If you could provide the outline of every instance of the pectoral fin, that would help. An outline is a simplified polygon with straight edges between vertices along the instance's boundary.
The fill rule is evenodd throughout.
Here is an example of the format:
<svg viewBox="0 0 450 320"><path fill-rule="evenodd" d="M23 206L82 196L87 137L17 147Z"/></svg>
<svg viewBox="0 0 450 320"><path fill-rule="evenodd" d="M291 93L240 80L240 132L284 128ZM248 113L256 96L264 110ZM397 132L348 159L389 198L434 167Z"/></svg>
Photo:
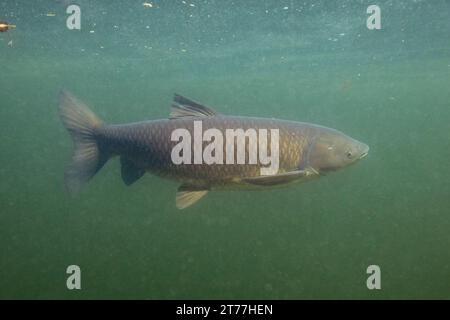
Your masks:
<svg viewBox="0 0 450 320"><path fill-rule="evenodd" d="M308 176L316 175L319 173L315 169L311 168L307 168L303 170L292 171L274 175L263 176L244 178L243 181L253 185L264 186L275 186L279 185L288 184L295 181Z"/></svg>
<svg viewBox="0 0 450 320"><path fill-rule="evenodd" d="M178 209L184 209L190 206L199 200L204 196L207 194L208 190L206 189L201 189L191 186L185 185L181 185L178 189L176 196L176 205Z"/></svg>
<svg viewBox="0 0 450 320"><path fill-rule="evenodd" d="M131 161L125 157L121 156L120 158L121 166L121 174L123 182L127 185L127 186L132 184L144 175L145 171L144 169L139 168Z"/></svg>

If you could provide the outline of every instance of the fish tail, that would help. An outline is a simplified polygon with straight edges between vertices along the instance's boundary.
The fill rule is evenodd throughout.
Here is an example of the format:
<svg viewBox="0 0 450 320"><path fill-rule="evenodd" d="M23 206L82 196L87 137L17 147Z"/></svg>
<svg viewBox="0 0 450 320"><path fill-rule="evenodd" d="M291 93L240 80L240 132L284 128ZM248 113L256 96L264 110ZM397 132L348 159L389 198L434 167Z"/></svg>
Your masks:
<svg viewBox="0 0 450 320"><path fill-rule="evenodd" d="M59 96L59 115L64 125L71 135L74 145L74 149L71 162L65 172L65 184L68 191L73 194L78 193L81 189L103 166L109 158L109 155L101 150L98 143L98 137L97 132L103 126L102 122L84 103L80 101L70 93L62 89Z"/></svg>

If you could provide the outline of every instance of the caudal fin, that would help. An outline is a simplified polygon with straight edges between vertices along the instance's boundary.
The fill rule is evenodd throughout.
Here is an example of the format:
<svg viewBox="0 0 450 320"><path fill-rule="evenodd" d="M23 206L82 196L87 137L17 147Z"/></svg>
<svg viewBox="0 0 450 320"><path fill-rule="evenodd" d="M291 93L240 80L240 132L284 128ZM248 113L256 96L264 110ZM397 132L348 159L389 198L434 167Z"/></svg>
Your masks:
<svg viewBox="0 0 450 320"><path fill-rule="evenodd" d="M65 174L65 182L67 190L71 193L78 193L82 188L108 160L108 156L101 151L97 142L96 134L98 129L102 126L102 122L84 103L80 101L70 93L62 89L59 96L59 115L64 125L71 135L74 145L74 150L71 163L67 168Z"/></svg>

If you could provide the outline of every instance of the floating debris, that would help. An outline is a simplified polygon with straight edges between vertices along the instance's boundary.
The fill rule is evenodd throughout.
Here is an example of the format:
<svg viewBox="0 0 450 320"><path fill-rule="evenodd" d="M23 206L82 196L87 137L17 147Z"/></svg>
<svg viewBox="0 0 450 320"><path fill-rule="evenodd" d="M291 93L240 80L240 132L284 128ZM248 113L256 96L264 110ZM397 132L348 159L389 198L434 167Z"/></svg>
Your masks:
<svg viewBox="0 0 450 320"><path fill-rule="evenodd" d="M141 4L146 8L153 8L153 4L150 2L145 2Z"/></svg>
<svg viewBox="0 0 450 320"><path fill-rule="evenodd" d="M52 12L44 14L48 17L55 17L56 15L56 13L50 13Z"/></svg>

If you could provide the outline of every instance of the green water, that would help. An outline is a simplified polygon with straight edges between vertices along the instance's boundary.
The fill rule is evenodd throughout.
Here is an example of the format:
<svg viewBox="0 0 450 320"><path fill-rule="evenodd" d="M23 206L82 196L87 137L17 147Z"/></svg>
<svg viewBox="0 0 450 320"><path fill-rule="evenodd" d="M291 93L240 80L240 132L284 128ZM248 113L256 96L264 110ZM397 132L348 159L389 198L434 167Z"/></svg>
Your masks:
<svg viewBox="0 0 450 320"><path fill-rule="evenodd" d="M446 1L233 1L152 1L154 8L145 8L140 1L77 1L82 11L81 31L66 29L66 1L22 1L0 1L0 19L17 25L16 29L0 34L0 298L127 298L169 299L180 298L250 298L261 299L360 298L450 298L450 138L450 3ZM195 205L181 212L175 208L176 183L147 175L129 188L122 183L117 158L107 164L76 199L64 191L63 172L71 156L72 144L57 115L57 98L60 88L67 88L88 103L105 122L119 123L167 117L174 91L205 103L226 114L271 117L311 122L338 129L370 145L370 154L358 164L311 182L289 188L256 192L212 192ZM372 3L381 7L382 30L366 29L367 8ZM80 266L82 290L66 289L66 267L73 264ZM368 290L366 268L373 264L381 267L381 290Z"/></svg>

